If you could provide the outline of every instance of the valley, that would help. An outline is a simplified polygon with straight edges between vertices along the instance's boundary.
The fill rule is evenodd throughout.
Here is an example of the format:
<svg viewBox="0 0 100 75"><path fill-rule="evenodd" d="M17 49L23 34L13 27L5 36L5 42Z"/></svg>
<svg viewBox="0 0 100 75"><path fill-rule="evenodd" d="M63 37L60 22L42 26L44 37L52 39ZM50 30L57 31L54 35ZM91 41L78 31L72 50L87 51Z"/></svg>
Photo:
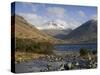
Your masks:
<svg viewBox="0 0 100 75"><path fill-rule="evenodd" d="M68 70L79 69L83 69L96 68L97 66L97 59L96 61L97 55L97 35L97 21L93 20L88 21L77 28L73 30L69 28L67 29L57 29L60 27L55 27L60 25L54 24L53 24L55 28L53 29L47 29L43 30L39 29L33 25L29 24L23 17L16 15L15 16L15 39L16 43L15 52L15 56L16 72L22 73L23 72L33 72L41 71L39 72L50 71L57 71ZM53 27L52 24L49 25L52 27ZM21 68L24 68L22 71ZM38 64L42 63L41 64L41 65Z"/></svg>

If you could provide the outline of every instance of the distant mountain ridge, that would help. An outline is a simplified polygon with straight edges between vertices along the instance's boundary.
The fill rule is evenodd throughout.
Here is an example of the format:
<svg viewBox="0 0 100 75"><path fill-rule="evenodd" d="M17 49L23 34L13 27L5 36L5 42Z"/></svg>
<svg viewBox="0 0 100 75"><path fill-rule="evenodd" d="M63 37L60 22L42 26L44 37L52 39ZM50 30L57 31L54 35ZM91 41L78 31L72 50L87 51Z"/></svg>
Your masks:
<svg viewBox="0 0 100 75"><path fill-rule="evenodd" d="M51 29L41 30L44 32L56 38L61 39L62 39L73 30L69 28L70 29L60 30L55 29Z"/></svg>
<svg viewBox="0 0 100 75"><path fill-rule="evenodd" d="M96 43L97 41L97 20L91 19L93 20L90 20L83 24L79 27L77 28L67 35L65 35L67 36L63 39L70 43Z"/></svg>
<svg viewBox="0 0 100 75"><path fill-rule="evenodd" d="M46 22L44 25L44 27L38 27L39 30L41 30L49 35L50 35L58 39L62 39L61 40L63 39L63 35L66 35L72 31L72 29L70 28L66 28L66 23L62 23L58 21L48 21L50 22Z"/></svg>
<svg viewBox="0 0 100 75"><path fill-rule="evenodd" d="M97 41L97 20L95 20L93 19L86 22L77 28L73 30L71 29L62 30L56 29L51 29L41 30L37 29L34 25L29 24L23 17L16 15L15 16L15 36L16 38L20 38L23 39L23 38L27 39L31 39L35 41L46 42L44 41L55 43L59 41L63 43L71 43L69 44L74 43L96 43ZM54 26L59 26L55 24Z"/></svg>

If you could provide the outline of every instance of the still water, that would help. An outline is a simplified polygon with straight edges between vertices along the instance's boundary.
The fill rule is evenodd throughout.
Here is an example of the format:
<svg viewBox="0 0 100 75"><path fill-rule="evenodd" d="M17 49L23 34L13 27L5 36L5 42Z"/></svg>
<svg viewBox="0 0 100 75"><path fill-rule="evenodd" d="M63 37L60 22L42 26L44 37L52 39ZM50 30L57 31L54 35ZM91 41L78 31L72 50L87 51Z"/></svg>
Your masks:
<svg viewBox="0 0 100 75"><path fill-rule="evenodd" d="M78 51L82 48L93 50L97 50L97 44L58 44L60 45L55 45L55 49L59 51Z"/></svg>

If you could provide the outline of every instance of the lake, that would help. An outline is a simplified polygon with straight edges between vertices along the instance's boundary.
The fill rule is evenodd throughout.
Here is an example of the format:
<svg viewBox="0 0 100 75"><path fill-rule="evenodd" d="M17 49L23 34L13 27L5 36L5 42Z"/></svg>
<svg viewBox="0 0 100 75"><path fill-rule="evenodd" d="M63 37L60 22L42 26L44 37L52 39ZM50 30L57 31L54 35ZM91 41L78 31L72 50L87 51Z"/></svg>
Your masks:
<svg viewBox="0 0 100 75"><path fill-rule="evenodd" d="M54 48L58 51L78 51L82 48L84 48L92 50L97 50L97 44L58 44L57 46L56 44Z"/></svg>

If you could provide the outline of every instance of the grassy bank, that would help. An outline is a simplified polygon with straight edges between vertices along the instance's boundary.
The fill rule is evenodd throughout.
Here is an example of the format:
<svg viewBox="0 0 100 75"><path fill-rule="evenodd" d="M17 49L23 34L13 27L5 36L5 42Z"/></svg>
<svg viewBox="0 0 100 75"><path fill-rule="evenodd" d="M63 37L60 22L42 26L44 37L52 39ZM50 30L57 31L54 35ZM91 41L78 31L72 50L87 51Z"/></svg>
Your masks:
<svg viewBox="0 0 100 75"><path fill-rule="evenodd" d="M40 57L44 57L45 55L46 54L41 54L30 52L24 52L16 51L15 54L15 61L16 63L25 62L32 60L37 59Z"/></svg>
<svg viewBox="0 0 100 75"><path fill-rule="evenodd" d="M46 42L38 42L37 40L33 41L32 39L26 39L16 38L16 45L15 49L16 47L15 58L16 63L17 62L21 62L30 60L39 58L40 56L53 54L53 44L49 42L45 41Z"/></svg>
<svg viewBox="0 0 100 75"><path fill-rule="evenodd" d="M34 41L30 39L22 39L16 38L16 51L25 52L31 52L43 54L52 54L53 52L53 44L49 42L42 42Z"/></svg>

